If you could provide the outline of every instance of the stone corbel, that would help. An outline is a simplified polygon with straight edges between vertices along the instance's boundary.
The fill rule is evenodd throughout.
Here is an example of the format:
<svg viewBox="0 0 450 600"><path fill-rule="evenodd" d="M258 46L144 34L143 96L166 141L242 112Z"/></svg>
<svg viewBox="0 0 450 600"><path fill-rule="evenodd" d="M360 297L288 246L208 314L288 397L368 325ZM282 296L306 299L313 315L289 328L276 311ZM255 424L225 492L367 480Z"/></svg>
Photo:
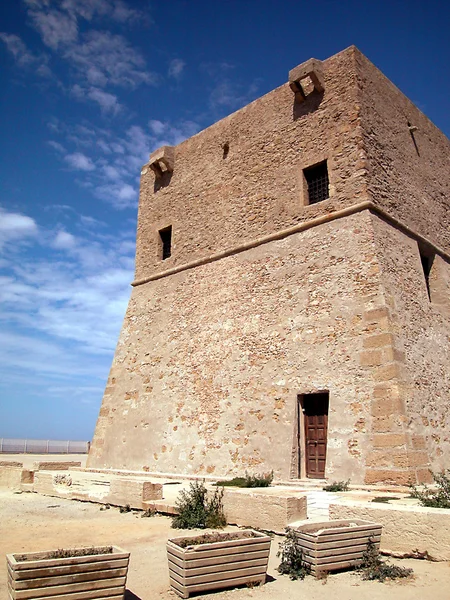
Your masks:
<svg viewBox="0 0 450 600"><path fill-rule="evenodd" d="M302 102L307 98L301 82L307 78L309 78L317 92L324 92L324 83L322 61L312 58L307 61L297 66L289 72L289 84L291 89L295 95L295 100L298 102Z"/></svg>
<svg viewBox="0 0 450 600"><path fill-rule="evenodd" d="M163 146L156 150L150 155L150 159L148 165L153 171L158 179L162 177L166 173L172 173L174 169L174 165L175 151L173 146Z"/></svg>

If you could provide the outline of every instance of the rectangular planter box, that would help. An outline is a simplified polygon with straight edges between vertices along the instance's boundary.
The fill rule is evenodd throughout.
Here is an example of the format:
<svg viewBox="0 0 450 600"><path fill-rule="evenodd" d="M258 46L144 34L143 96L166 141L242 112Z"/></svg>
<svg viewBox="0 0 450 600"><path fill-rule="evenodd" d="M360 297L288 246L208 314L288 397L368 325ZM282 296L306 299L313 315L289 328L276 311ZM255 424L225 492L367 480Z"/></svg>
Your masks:
<svg viewBox="0 0 450 600"><path fill-rule="evenodd" d="M379 550L382 526L375 523L356 519L354 520L341 520L307 524L295 529L303 551L304 562L309 565L313 574L317 574L318 571L332 571L357 566L361 563L363 554L367 547L368 543L371 539Z"/></svg>
<svg viewBox="0 0 450 600"><path fill-rule="evenodd" d="M182 546L191 540L204 538L201 536L187 536L170 539L167 543L170 583L173 590L183 598L188 598L190 593L199 592L204 592L227 587L232 587L252 582L259 583L265 583L271 537L252 530L243 530L235 532L213 534L217 541Z"/></svg>
<svg viewBox="0 0 450 600"><path fill-rule="evenodd" d="M129 553L117 547L112 547L112 553L107 552L107 547L95 548L106 552L102 553L63 558L49 558L51 552L7 554L8 586L9 600L25 600L50 598L54 600L61 600L69 598L73 600L82 600L107 598L117 600L124 597L129 558Z"/></svg>

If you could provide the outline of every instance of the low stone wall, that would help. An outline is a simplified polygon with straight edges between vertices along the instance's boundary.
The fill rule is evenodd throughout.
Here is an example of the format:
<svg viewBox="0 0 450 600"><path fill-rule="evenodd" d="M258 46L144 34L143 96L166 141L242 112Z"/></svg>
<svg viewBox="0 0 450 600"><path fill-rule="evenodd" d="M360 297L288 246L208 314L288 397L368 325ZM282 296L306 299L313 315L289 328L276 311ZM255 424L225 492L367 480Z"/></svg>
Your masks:
<svg viewBox="0 0 450 600"><path fill-rule="evenodd" d="M12 461L1 461L0 459L0 468L3 467L23 467L23 463L22 462Z"/></svg>
<svg viewBox="0 0 450 600"><path fill-rule="evenodd" d="M39 471L35 473L33 490L38 493L51 496L62 497L68 499L81 500L122 506L129 505L133 508L142 509L148 506L147 502L151 500L157 500L162 498L162 484L153 483L147 479L136 477L124 477L113 475L97 473L93 474L80 471L68 471L64 473L57 473L49 471Z"/></svg>
<svg viewBox="0 0 450 600"><path fill-rule="evenodd" d="M307 499L305 495L299 497L287 494L265 493L261 491L251 493L248 489L244 490L225 488L223 500L224 510L228 523L243 526L252 527L269 531L282 532L289 523L307 518Z"/></svg>
<svg viewBox="0 0 450 600"><path fill-rule="evenodd" d="M10 489L14 491L18 491L21 489L22 477L22 467L0 465L0 488Z"/></svg>
<svg viewBox="0 0 450 600"><path fill-rule="evenodd" d="M57 462L53 461L42 461L38 462L33 462L33 471L46 470L66 470L71 469L75 467L81 467L81 461L66 461L68 462L60 461Z"/></svg>
<svg viewBox="0 0 450 600"><path fill-rule="evenodd" d="M345 503L331 504L329 508L330 519L362 519L382 524L381 550L396 553L427 552L433 558L440 561L450 561L450 510L417 506L391 505L386 504L380 505L358 502L346 501Z"/></svg>

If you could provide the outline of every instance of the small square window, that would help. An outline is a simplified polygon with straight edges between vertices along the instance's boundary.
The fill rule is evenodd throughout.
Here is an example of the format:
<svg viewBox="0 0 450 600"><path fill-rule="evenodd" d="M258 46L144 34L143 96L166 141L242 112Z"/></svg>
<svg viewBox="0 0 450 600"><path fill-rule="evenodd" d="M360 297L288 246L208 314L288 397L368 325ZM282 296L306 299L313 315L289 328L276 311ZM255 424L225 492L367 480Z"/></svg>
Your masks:
<svg viewBox="0 0 450 600"><path fill-rule="evenodd" d="M317 203L329 198L329 182L327 165L327 161L323 161L323 162L303 170L308 189L308 203L311 204Z"/></svg>
<svg viewBox="0 0 450 600"><path fill-rule="evenodd" d="M172 226L169 226L160 230L159 233L161 245L161 256L163 261L171 256L172 234Z"/></svg>

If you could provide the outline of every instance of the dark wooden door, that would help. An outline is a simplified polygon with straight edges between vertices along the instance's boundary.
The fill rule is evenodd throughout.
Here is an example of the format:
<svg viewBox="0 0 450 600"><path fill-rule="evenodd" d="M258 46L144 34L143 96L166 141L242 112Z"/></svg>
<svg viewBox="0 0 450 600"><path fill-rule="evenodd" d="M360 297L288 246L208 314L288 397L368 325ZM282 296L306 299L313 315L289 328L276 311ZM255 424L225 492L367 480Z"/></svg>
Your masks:
<svg viewBox="0 0 450 600"><path fill-rule="evenodd" d="M308 394L303 396L304 432L305 430L306 476L309 478L325 478L325 473L327 442L327 427L328 417L329 393L318 393L316 394Z"/></svg>

